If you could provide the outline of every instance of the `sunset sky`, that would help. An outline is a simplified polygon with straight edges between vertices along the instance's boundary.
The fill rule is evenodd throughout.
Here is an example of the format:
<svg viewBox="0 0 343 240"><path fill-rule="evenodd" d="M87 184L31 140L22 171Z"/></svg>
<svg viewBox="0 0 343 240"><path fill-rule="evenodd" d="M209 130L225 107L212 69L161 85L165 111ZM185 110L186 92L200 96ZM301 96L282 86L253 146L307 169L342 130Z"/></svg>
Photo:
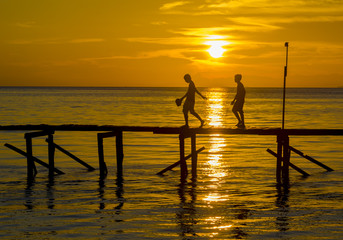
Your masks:
<svg viewBox="0 0 343 240"><path fill-rule="evenodd" d="M289 55L287 87L343 87L343 0L187 0L183 1L145 0L0 0L0 54L0 86L146 86L159 87L186 86L182 75L190 73L197 86L212 87L226 87L235 86L233 75L240 72L243 76L242 82L248 87L282 87L286 52L285 41L289 42Z"/></svg>

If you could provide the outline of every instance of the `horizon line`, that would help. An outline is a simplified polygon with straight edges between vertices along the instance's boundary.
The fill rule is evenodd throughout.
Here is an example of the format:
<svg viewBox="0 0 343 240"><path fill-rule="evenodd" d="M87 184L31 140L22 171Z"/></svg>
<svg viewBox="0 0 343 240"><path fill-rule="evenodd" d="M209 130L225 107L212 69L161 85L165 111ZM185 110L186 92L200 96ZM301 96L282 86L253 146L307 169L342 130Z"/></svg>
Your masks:
<svg viewBox="0 0 343 240"><path fill-rule="evenodd" d="M187 86L0 86L0 88L187 88ZM288 87L285 89L304 88L309 88L326 89L330 89L343 88L343 86L329 87L312 87L308 86L310 87ZM199 88L236 88L236 86L223 86L219 87L201 86L196 86ZM263 86L259 87L255 87L245 86L247 88L283 88L282 86L278 87L267 87Z"/></svg>

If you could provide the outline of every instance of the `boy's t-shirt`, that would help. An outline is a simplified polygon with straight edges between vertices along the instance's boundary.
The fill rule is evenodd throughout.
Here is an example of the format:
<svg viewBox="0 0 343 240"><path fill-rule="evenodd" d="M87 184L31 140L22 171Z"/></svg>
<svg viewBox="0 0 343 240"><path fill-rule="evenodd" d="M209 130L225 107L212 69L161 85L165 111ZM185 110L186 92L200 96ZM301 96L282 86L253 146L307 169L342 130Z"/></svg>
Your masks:
<svg viewBox="0 0 343 240"><path fill-rule="evenodd" d="M195 102L195 95L196 89L195 85L193 81L192 80L189 84L188 90L187 93L186 101L193 102Z"/></svg>

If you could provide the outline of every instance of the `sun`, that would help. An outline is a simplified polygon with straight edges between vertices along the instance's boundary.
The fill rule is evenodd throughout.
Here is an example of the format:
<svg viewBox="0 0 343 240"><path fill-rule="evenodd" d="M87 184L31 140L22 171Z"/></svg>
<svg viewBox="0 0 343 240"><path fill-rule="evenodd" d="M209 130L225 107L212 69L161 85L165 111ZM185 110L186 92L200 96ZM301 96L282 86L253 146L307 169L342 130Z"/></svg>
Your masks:
<svg viewBox="0 0 343 240"><path fill-rule="evenodd" d="M220 45L218 45L220 44L216 45L215 44L211 46L207 51L209 52L210 56L214 58L218 58L223 57L223 54L226 50Z"/></svg>
<svg viewBox="0 0 343 240"><path fill-rule="evenodd" d="M218 58L223 57L223 54L227 51L223 46L231 44L229 42L222 40L210 40L212 41L208 41L204 42L205 45L209 45L210 47L210 48L206 50L210 55L210 56L214 58Z"/></svg>

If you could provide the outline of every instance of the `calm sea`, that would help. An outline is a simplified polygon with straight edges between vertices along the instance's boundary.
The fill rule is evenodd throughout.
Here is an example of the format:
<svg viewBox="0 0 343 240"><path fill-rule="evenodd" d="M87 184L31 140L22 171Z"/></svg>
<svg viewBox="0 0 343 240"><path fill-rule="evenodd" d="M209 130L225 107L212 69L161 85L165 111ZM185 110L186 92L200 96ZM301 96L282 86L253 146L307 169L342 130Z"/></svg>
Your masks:
<svg viewBox="0 0 343 240"><path fill-rule="evenodd" d="M197 181L187 180L186 184L180 184L180 167L161 176L155 174L178 160L178 137L174 135L155 135L151 133L124 133L124 172L122 181L116 177L114 139L104 139L105 159L110 171L106 179L99 180L96 132L55 132L54 141L98 170L91 172L62 153L56 152L56 167L67 173L49 181L47 170L37 165L38 173L32 184L26 180L26 159L3 145L8 143L25 150L24 131L0 131L0 238L7 239L229 239L343 239L343 136L290 136L290 145L336 170L328 172L292 153L291 161L312 175L304 178L291 168L290 177L291 186L288 191L278 190L275 183L275 170L276 160L265 150L269 148L276 151L276 136L234 135L197 135L198 148L204 146L205 150L199 154ZM0 125L29 124L76 124L154 126L182 126L183 122L182 108L175 105L175 99L184 95L186 88L0 88ZM285 128L318 128L343 129L343 88L331 89L287 89ZM247 127L281 127L282 107L282 89L272 88L247 88L245 111ZM236 121L231 111L230 103L235 93L235 88L199 88L201 92L208 97L207 102L197 97L196 110L207 121L207 127L234 127ZM44 136L33 140L33 154L47 163L47 146ZM190 125L195 128L200 124L194 117L190 115ZM186 154L190 149L190 142L186 141Z"/></svg>

